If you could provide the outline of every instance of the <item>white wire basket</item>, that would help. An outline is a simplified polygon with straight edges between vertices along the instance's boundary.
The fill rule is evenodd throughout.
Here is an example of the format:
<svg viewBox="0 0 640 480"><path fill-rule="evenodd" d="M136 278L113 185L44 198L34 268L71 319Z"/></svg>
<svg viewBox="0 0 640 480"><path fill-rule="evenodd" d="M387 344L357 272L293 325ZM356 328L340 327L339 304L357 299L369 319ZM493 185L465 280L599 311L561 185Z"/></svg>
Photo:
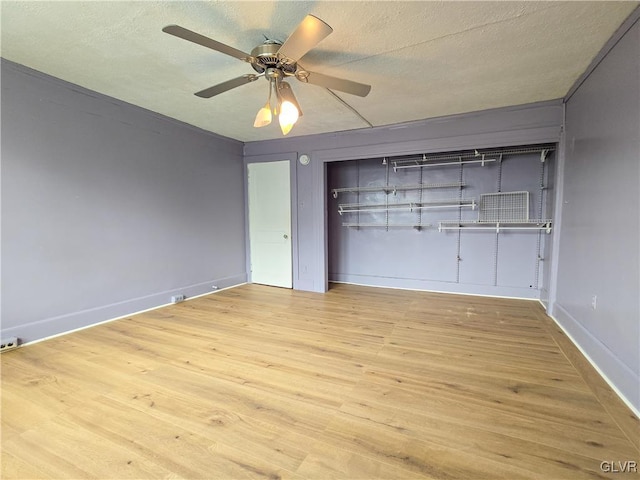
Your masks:
<svg viewBox="0 0 640 480"><path fill-rule="evenodd" d="M529 222L529 192L525 191L520 191L516 192L505 192L485 194L480 195L478 223L524 223Z"/></svg>

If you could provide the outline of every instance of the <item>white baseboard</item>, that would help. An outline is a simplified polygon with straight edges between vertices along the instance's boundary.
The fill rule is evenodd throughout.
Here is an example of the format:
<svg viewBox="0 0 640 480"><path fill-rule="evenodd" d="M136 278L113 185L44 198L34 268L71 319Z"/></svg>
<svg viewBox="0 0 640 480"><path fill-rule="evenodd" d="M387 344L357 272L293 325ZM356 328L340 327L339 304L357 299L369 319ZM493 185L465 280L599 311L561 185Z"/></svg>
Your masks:
<svg viewBox="0 0 640 480"><path fill-rule="evenodd" d="M380 277L360 275L342 274L331 274L329 278L329 283L338 283L394 289L440 293L446 293L489 297L498 298L508 298L534 300L539 300L539 291L527 288L509 287L487 285L465 284L458 283L426 280L404 279L400 279L388 277Z"/></svg>
<svg viewBox="0 0 640 480"><path fill-rule="evenodd" d="M601 342L589 332L572 316L560 305L555 302L553 315L548 314L567 336L587 360L612 389L639 419L640 417L640 377L621 361Z"/></svg>
<svg viewBox="0 0 640 480"><path fill-rule="evenodd" d="M246 282L246 275L222 278L161 292L146 296L84 310L20 325L2 330L2 338L15 337L20 339L20 346L28 345L41 341L126 317L170 305L167 301L174 295L183 294L189 299L204 295L242 284ZM223 287L213 290L212 285Z"/></svg>

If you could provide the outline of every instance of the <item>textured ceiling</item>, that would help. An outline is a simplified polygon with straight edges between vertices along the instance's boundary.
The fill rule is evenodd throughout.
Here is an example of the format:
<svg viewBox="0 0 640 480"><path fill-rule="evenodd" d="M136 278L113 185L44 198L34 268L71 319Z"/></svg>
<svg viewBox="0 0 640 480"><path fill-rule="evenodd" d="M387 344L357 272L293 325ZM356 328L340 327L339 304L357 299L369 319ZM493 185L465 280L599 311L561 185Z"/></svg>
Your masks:
<svg viewBox="0 0 640 480"><path fill-rule="evenodd" d="M262 79L209 99L196 98L192 93L252 71L249 64L161 32L164 25L177 24L247 52L263 41L265 36L284 41L308 12L330 24L335 31L299 62L307 69L373 85L368 98L335 92L375 126L558 98L563 96L622 22L638 6L638 2L348 2L236 1L98 2L22 2L1 1L1 57L82 86L242 142L282 137L276 122L259 130L251 127L257 110L266 102L268 83ZM366 123L323 88L290 81L305 114L289 136L364 128Z"/></svg>

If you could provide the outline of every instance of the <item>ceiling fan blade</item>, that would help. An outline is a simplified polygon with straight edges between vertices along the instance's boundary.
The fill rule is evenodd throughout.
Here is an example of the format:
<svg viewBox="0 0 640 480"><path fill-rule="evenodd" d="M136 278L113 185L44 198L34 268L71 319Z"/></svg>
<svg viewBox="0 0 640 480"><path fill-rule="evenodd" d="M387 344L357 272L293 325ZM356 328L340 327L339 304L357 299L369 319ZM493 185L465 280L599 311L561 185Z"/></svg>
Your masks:
<svg viewBox="0 0 640 480"><path fill-rule="evenodd" d="M225 92L232 89L252 82L258 79L259 75L252 74L248 74L227 81L214 86L195 93L195 95L204 98L210 98L214 96Z"/></svg>
<svg viewBox="0 0 640 480"><path fill-rule="evenodd" d="M303 75L296 75L296 78L302 82L311 84L355 95L362 97L366 97L369 93L371 89L370 85L363 84L353 81L330 76L313 72L305 71Z"/></svg>
<svg viewBox="0 0 640 480"><path fill-rule="evenodd" d="M183 39L209 48L250 63L252 59L251 55L229 46L177 25L168 25L162 29L162 31Z"/></svg>
<svg viewBox="0 0 640 480"><path fill-rule="evenodd" d="M312 15L307 15L292 34L291 34L280 48L278 54L297 62L301 58L309 51L313 48L322 40L332 33L333 29L327 24L318 18Z"/></svg>

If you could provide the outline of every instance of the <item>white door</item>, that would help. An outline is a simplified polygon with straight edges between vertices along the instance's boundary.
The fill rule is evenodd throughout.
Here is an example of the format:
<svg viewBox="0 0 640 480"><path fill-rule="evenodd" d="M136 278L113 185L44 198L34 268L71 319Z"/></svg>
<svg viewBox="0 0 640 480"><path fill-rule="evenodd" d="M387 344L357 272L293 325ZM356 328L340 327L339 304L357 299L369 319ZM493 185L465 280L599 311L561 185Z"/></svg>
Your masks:
<svg viewBox="0 0 640 480"><path fill-rule="evenodd" d="M276 161L278 162L252 163L248 165L249 219L249 226L251 282L280 287L292 288L292 249L291 238L290 165L289 161Z"/></svg>

